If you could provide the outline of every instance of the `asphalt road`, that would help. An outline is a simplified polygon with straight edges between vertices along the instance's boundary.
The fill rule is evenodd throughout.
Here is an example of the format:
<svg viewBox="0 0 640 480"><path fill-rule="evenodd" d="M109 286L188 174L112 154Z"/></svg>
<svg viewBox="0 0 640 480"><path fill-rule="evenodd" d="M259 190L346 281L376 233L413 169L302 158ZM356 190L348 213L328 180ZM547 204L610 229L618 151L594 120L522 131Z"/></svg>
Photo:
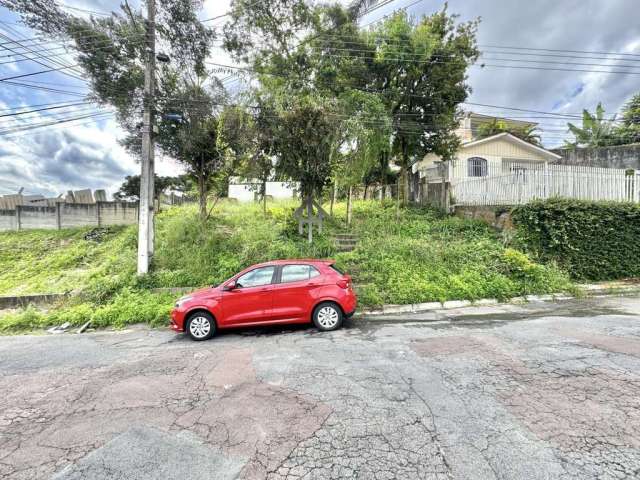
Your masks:
<svg viewBox="0 0 640 480"><path fill-rule="evenodd" d="M0 477L12 479L52 478L59 479L338 479L622 479L640 478L640 298L625 297L506 307L488 307L351 322L344 330L325 334L311 328L246 330L226 333L210 341L197 343L168 331L139 328L118 332L0 337Z"/></svg>

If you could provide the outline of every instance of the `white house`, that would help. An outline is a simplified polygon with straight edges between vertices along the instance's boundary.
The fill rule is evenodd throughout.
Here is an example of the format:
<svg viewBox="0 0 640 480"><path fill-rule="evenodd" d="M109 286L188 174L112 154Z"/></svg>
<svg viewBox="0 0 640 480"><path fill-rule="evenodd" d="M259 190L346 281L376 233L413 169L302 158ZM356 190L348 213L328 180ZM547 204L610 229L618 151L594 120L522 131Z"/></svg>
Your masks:
<svg viewBox="0 0 640 480"><path fill-rule="evenodd" d="M589 167L557 164L562 157L555 153L520 139L509 133L501 133L485 138L478 138L481 125L497 118L470 113L463 118L457 131L462 143L452 160L444 161L436 155L429 154L413 166L414 181L413 186L414 198L420 198L443 207L477 205L513 205L525 203L532 200L554 197L575 198L589 200L640 201L640 173L623 169ZM517 127L531 127L537 124L500 118L503 123Z"/></svg>
<svg viewBox="0 0 640 480"><path fill-rule="evenodd" d="M508 133L501 133L486 138L478 139L479 130L482 124L491 122L497 119L507 124L517 127L524 127L535 126L535 123L493 117L472 113L468 113L461 121L456 133L462 141L461 146L452 160L443 166L441 157L433 154L426 155L423 160L413 165L413 173L419 173L420 177L435 178L441 178L444 173L448 180L453 183L472 178L513 174L525 174L526 170L534 170L543 168L546 163L561 159L560 155L522 140Z"/></svg>

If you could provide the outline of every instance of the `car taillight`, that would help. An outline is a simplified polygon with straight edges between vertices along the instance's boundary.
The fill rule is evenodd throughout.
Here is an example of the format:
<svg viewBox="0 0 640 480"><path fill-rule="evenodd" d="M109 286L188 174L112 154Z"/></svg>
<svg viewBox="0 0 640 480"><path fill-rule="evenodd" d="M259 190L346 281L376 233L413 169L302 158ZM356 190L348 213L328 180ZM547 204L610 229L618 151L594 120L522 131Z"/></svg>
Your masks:
<svg viewBox="0 0 640 480"><path fill-rule="evenodd" d="M345 278L340 279L337 283L337 284L340 288L347 289L350 287L351 283L351 279L349 276L345 276Z"/></svg>

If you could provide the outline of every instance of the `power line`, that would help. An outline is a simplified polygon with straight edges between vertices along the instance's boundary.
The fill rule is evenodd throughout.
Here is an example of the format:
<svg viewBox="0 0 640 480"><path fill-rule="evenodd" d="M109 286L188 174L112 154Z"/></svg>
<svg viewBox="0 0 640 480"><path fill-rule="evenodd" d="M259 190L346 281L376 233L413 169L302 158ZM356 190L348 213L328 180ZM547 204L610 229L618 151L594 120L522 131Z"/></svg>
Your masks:
<svg viewBox="0 0 640 480"><path fill-rule="evenodd" d="M25 47L21 42L24 36L14 29L10 27L6 27L7 30L18 36L19 41L17 42L19 46L25 48L30 52L38 56L43 57L41 53L34 50L30 47ZM69 65L59 60L52 60L50 61L56 65L63 66ZM74 76L70 74L64 73L69 76ZM82 72L76 72L80 74ZM74 77L77 78L82 78L80 77ZM23 53L25 52L20 52Z"/></svg>
<svg viewBox="0 0 640 480"><path fill-rule="evenodd" d="M20 43L20 45L14 48L28 49L58 43L62 45L49 48L39 49L37 53L49 52L69 48L73 48L70 44L74 42L88 40L83 46L93 46L112 41L114 40L103 32L93 32L84 34L77 37L72 37L68 40L53 40L49 39L37 43L33 43L29 45L24 45L24 41L20 40L19 42L14 40L2 43L3 47L10 43ZM140 39L135 41L141 41L144 36L143 32L128 34L132 37ZM3 57L12 56L10 55L4 55Z"/></svg>
<svg viewBox="0 0 640 480"><path fill-rule="evenodd" d="M587 63L564 61L540 60L533 60L509 58L486 57L489 61L507 61L525 63L541 63L567 65L605 67L628 68L640 68L640 65L616 64ZM415 58L408 58L410 62L418 62L435 63L431 58L455 57L451 55L444 56L436 54L429 54L415 53L396 51L388 52L384 52L406 57L417 57ZM344 48L326 47L332 51L359 52L372 55L368 58L365 55L357 56L342 55L341 58L355 58L370 59L373 61L384 61L385 59L377 56L379 52L374 49L364 49ZM311 46L316 50L324 50L324 46ZM393 58L389 60L404 60L404 58ZM577 59L582 57L573 57ZM495 52L487 52L491 54ZM486 55L482 54L483 58Z"/></svg>
<svg viewBox="0 0 640 480"><path fill-rule="evenodd" d="M62 4L57 4L58 7L63 9L67 9L80 12L94 14L100 16L111 16L114 12L109 13L79 8Z"/></svg>
<svg viewBox="0 0 640 480"><path fill-rule="evenodd" d="M65 104L70 103L67 101L60 101L56 102L52 102L30 105L25 105L13 107L9 107L5 109L0 109L0 112L3 112L15 110L21 110L25 109L36 108L46 106Z"/></svg>
<svg viewBox="0 0 640 480"><path fill-rule="evenodd" d="M53 68L48 69L30 73L17 75L8 77L0 78L0 81L6 81L40 74L52 72L57 72L66 69L74 67L76 65L72 65L72 66Z"/></svg>
<svg viewBox="0 0 640 480"><path fill-rule="evenodd" d="M83 119L69 120L59 122L65 129L68 125L73 124L76 126L91 124L98 122L96 121L106 120L110 118L114 113L109 112L94 115L92 121L87 121L79 123L78 122ZM32 129L26 133L19 132L9 133L1 135L2 140L9 139L17 137L24 137L30 135L41 133L40 131L32 131L42 128L47 127L47 132L51 130L60 128L60 125L57 125L48 125L40 126L36 128Z"/></svg>
<svg viewBox="0 0 640 480"><path fill-rule="evenodd" d="M19 87L45 91L47 92L80 97L85 97L88 93L79 92L75 92L66 90L51 88L43 86L32 85L20 82L10 81L4 81L3 83L5 84Z"/></svg>
<svg viewBox="0 0 640 480"><path fill-rule="evenodd" d="M57 109L72 107L76 106L85 105L91 102L77 102L79 103L74 103L62 105L45 107L46 108L40 108L19 112L12 113L8 114L0 114L0 118L3 117L11 117L26 114Z"/></svg>
<svg viewBox="0 0 640 480"><path fill-rule="evenodd" d="M95 117L100 117L106 115L111 115L113 112L99 112L61 119L55 121L43 122L38 124L34 124L23 126L19 126L7 128L0 131L0 136L4 136L6 134L11 134L35 129L44 127L66 123L73 121L78 120Z"/></svg>
<svg viewBox="0 0 640 480"><path fill-rule="evenodd" d="M510 110L519 111L544 115L574 119L582 119L582 114L578 114L551 112L536 110L525 109L516 107L507 107L495 105L470 102L462 102L464 104L492 108L496 108L502 110ZM241 67L213 62L205 62L208 64L226 68L242 70L251 73L262 75L274 76L288 79L289 75L285 74L276 74L264 72L259 72L254 69L246 67ZM363 91L380 94L386 92L378 90L364 88ZM409 96L421 98L427 98L422 96L409 94Z"/></svg>
<svg viewBox="0 0 640 480"><path fill-rule="evenodd" d="M0 119L0 128L15 128L32 125L36 122L43 121L49 121L53 119L57 120L66 118L67 115L75 115L88 113L92 112L97 113L105 110L90 104L76 107L72 107L64 111L48 111L32 113L29 114L29 118L15 117L4 118Z"/></svg>
<svg viewBox="0 0 640 480"><path fill-rule="evenodd" d="M509 46L491 45L479 45L479 47L496 48L511 50L543 51L546 52L555 52L578 53L583 54L606 55L614 55L623 56L640 57L640 54L626 53L614 52L592 51L579 50L559 49L542 48L522 47Z"/></svg>

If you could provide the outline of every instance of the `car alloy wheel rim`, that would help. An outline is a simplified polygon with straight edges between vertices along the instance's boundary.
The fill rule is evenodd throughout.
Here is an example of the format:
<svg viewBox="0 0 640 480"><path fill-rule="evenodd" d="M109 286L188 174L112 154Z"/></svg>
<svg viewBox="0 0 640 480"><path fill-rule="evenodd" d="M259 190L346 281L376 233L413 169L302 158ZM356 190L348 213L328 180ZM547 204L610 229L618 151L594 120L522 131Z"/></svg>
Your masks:
<svg viewBox="0 0 640 480"><path fill-rule="evenodd" d="M320 309L317 316L318 323L324 328L330 328L335 327L338 322L339 317L338 313L335 308L327 306Z"/></svg>
<svg viewBox="0 0 640 480"><path fill-rule="evenodd" d="M189 329L192 335L197 338L202 338L206 336L210 332L211 328L210 322L207 318L202 316L199 316L192 319L189 325Z"/></svg>

